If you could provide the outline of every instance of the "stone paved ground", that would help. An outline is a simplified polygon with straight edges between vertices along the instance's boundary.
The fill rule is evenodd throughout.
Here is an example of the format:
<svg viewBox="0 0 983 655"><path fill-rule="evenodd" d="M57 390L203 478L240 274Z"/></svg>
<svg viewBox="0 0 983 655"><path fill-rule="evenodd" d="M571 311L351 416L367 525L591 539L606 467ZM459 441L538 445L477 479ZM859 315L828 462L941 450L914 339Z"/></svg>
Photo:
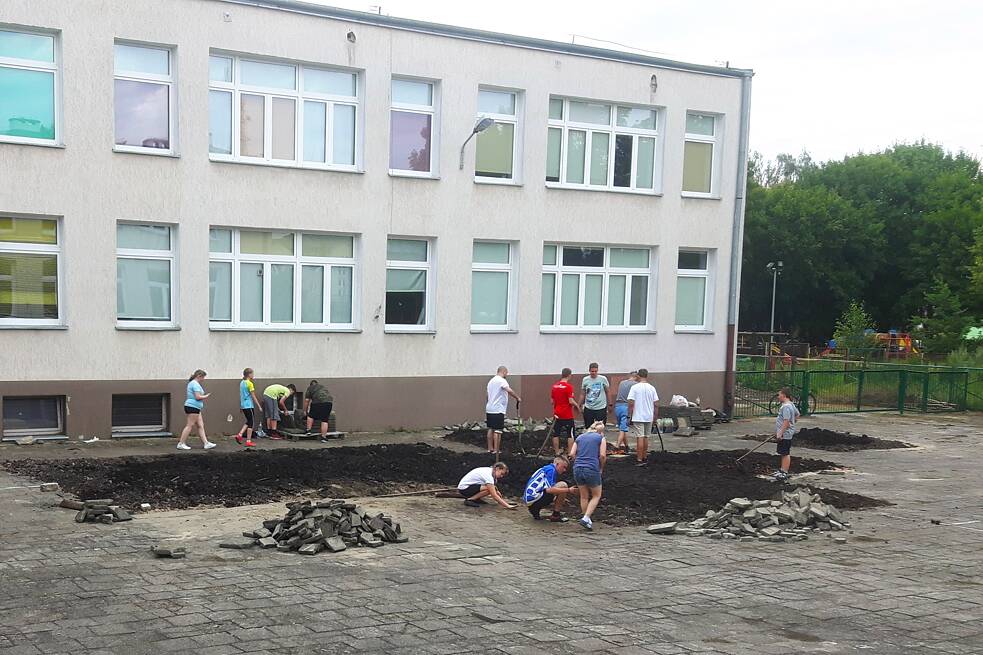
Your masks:
<svg viewBox="0 0 983 655"><path fill-rule="evenodd" d="M405 545L311 557L272 552L219 550L216 541L278 514L280 506L151 513L117 526L74 525L71 511L51 508L52 495L16 487L28 482L0 473L0 653L329 653L852 653L983 653L983 468L977 454L983 442L983 415L909 416L871 415L819 417L802 422L916 442L918 450L828 454L799 450L856 468L844 477L810 477L805 480L894 501L893 507L851 513L855 531L844 546L822 537L795 544L751 544L646 535L639 528L601 528L588 535L575 525L534 525L524 512L464 508L456 501L414 497L364 500L367 507L393 513L415 538ZM695 439L670 438L667 445L675 449L749 447L732 435L768 431L768 419L719 426ZM162 537L185 539L192 551L186 560L154 560L147 548ZM22 456L31 447L0 446L2 457Z"/></svg>

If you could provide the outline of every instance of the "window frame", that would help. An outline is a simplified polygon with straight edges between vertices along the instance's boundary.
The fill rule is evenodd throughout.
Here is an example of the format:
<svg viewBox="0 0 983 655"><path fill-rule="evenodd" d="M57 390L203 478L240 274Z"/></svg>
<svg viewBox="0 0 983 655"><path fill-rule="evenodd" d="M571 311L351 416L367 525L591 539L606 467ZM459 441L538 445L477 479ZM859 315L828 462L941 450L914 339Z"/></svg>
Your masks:
<svg viewBox="0 0 983 655"><path fill-rule="evenodd" d="M601 244L558 242L543 242L543 248L556 247L556 264L542 264L540 280L543 285L542 275L554 274L553 313L553 324L544 326L540 315L540 333L655 333L655 295L657 287L657 271L658 247L633 244ZM643 276L647 278L645 323L641 325L630 325L631 280L626 278L624 325L607 325L608 301L611 276ZM579 275L578 302L578 321L576 325L562 325L561 320L562 276L566 275ZM602 275L600 325L584 325L585 312L586 275ZM562 265L563 247L604 249L604 261L601 267ZM634 268L611 265L611 249L646 250L649 258L648 268Z"/></svg>
<svg viewBox="0 0 983 655"><path fill-rule="evenodd" d="M550 95L549 100L562 100L562 119L552 119L547 113L547 145L549 129L560 129L560 172L559 181L544 181L547 188L571 189L658 196L662 195L662 176L665 123L665 110L662 106L554 95ZM607 177L605 185L590 185L590 165L593 136L595 132L609 135ZM585 132L584 161L584 183L567 182L568 135L571 130ZM627 135L632 137L631 185L627 187L614 186L615 156L617 136ZM638 143L640 138L654 138L652 188L637 187ZM571 102L607 105L610 109L608 125L569 120ZM618 108L651 110L655 113L655 130L617 126L617 112Z"/></svg>
<svg viewBox="0 0 983 655"><path fill-rule="evenodd" d="M168 411L170 400L169 394L141 393L124 393L120 394L112 394L111 403L115 402L117 397L138 396L159 396L161 401L161 424L147 425L119 426L111 425L111 434L115 437L136 437L148 434L152 434L169 433L168 427L169 415ZM112 409L111 411L111 423L112 421Z"/></svg>
<svg viewBox="0 0 983 655"><path fill-rule="evenodd" d="M516 265L518 246L517 242L491 239L473 239L472 246L472 253L474 244L479 243L503 244L509 247L509 260L508 264L481 263L475 262L472 254L471 272L504 272L508 275L506 307L506 324L470 324L470 332L475 333L508 333L517 331L517 272ZM474 302L473 274L470 286L470 296L469 315Z"/></svg>
<svg viewBox="0 0 983 655"><path fill-rule="evenodd" d="M436 239L432 237L424 237L409 235L387 235L386 245L387 249L385 264L385 270L421 270L426 271L425 300L425 322L421 325L397 324L390 324L385 314L385 308L387 300L386 274L383 278L383 299L384 333L435 333L435 314L436 302L435 297ZM423 262L398 260L389 260L388 255L388 240L401 240L422 241L427 244L427 260Z"/></svg>
<svg viewBox="0 0 983 655"><path fill-rule="evenodd" d="M279 59L212 49L207 55L231 60L232 82L208 80L208 91L228 93L231 97L231 154L207 152L211 161L249 164L276 167L359 173L363 172L363 153L364 113L363 108L364 76L361 70L333 65ZM241 99L243 95L261 96L264 101L264 157L245 156L241 154ZM273 127L272 110L274 97L294 101L294 160L273 159ZM326 103L325 138L325 163L304 160L304 101ZM242 85L241 80L241 61L294 67L295 89ZM334 138L334 108L337 104L355 107L353 164L335 164L328 161L333 156ZM303 90L305 69L323 70L355 75L355 97L350 97ZM207 118L211 120L210 109Z"/></svg>
<svg viewBox="0 0 983 655"><path fill-rule="evenodd" d="M482 91L486 91L513 94L516 112L512 115L476 111L476 122L487 117L492 119L497 123L513 125L512 164L512 178L501 178L479 175L477 171L477 135L475 139L475 161L474 182L481 184L493 184L511 186L521 186L523 182L522 137L521 127L522 129L525 100L525 93L519 89L489 85L479 85L477 99Z"/></svg>
<svg viewBox="0 0 983 655"><path fill-rule="evenodd" d="M114 43L114 58L113 79L114 83L113 102L114 115L113 128L113 151L118 152L155 155L160 156L178 156L178 121L177 116L178 108L176 76L176 50L175 46L120 39L116 39ZM116 100L115 87L115 80L122 80L166 85L168 89L168 129L169 147L165 149L140 146L115 144L115 104ZM141 48L166 51L168 56L168 66L169 74L165 76L146 73L128 72L119 73L115 67L115 45L122 45Z"/></svg>
<svg viewBox="0 0 983 655"><path fill-rule="evenodd" d="M720 199L719 178L721 138L723 123L723 115L715 112L708 112L693 110L687 110L684 117L684 130L686 129L685 124L690 115L696 115L712 117L714 121L713 136L697 134L686 131L684 135L684 144L682 165L685 166L685 142L707 143L711 145L710 180L710 188L709 192L689 191L683 189L681 180L681 197L693 198Z"/></svg>
<svg viewBox="0 0 983 655"><path fill-rule="evenodd" d="M31 244L19 242L8 242L0 241L0 253L8 252L16 254L39 255L55 255L56 259L57 289L57 301L58 317L50 319L6 318L0 317L0 329L9 328L30 329L35 328L56 327L60 328L66 326L64 267L63 232L63 222L60 217L17 214L13 213L2 213L3 217L45 220L55 221L56 230L56 244Z"/></svg>
<svg viewBox="0 0 983 655"><path fill-rule="evenodd" d="M116 261L120 259L163 261L169 262L170 288L170 319L164 320L140 319L120 319L118 304L116 310L116 328L121 329L158 329L163 330L179 328L178 309L180 305L179 300L178 249L177 226L174 224L125 220L118 220L115 225L141 225L165 227L169 230L170 251L143 249L119 248L117 232Z"/></svg>
<svg viewBox="0 0 983 655"><path fill-rule="evenodd" d="M10 400L41 398L55 398L58 404L58 425L54 428L32 429L28 428L6 430L3 425L3 416L0 414L0 441L8 441L24 436L32 436L49 440L60 440L67 439L66 425L67 399L65 395L35 395L27 396L9 395L0 399L4 404Z"/></svg>
<svg viewBox="0 0 983 655"><path fill-rule="evenodd" d="M208 263L231 263L231 321L217 321L208 316L209 329L213 331L278 331L301 332L360 332L360 267L361 259L360 234L311 230L291 230L274 228L238 227L223 225L210 225L209 230L227 230L231 232L232 244L231 253L208 252ZM257 264L263 266L263 300L262 307L263 321L241 321L241 264ZM272 267L275 263L293 265L293 322L273 322L271 301L272 281ZM351 268L352 290L351 323L330 323L330 296L331 270L334 266ZM320 266L328 270L323 286L322 307L322 323L302 322L302 290L304 266ZM241 232L282 232L292 234L294 241L294 255L287 255L241 253L240 240ZM303 256L303 234L352 237L352 258Z"/></svg>
<svg viewBox="0 0 983 655"><path fill-rule="evenodd" d="M687 247L681 247L677 249L676 286L676 300L678 304L679 278L705 279L703 316L704 320L702 325L685 325L677 323L676 306L673 307L674 317L674 330L678 333L712 333L712 320L714 265L714 250L705 248ZM706 255L706 269L687 269L679 268L678 258L681 253L690 253Z"/></svg>
<svg viewBox="0 0 983 655"><path fill-rule="evenodd" d="M0 135L0 143L5 143L54 147L64 147L64 142L62 136L62 97L63 93L61 67L62 58L61 39L61 32L57 30L34 29L0 23L0 30L33 35L51 37L53 41L53 62L45 62L7 57L0 57L0 67L41 72L49 72L53 74L54 139L47 139Z"/></svg>
<svg viewBox="0 0 983 655"><path fill-rule="evenodd" d="M440 120L441 90L440 80L403 75L391 75L389 87L388 137L387 146L387 168L390 176L430 179L439 179ZM427 115L431 115L430 170L426 172L392 168L389 164L391 160L392 138L392 115L394 111ZM422 83L431 85L431 105L428 106L394 102L392 94L392 82L397 80Z"/></svg>

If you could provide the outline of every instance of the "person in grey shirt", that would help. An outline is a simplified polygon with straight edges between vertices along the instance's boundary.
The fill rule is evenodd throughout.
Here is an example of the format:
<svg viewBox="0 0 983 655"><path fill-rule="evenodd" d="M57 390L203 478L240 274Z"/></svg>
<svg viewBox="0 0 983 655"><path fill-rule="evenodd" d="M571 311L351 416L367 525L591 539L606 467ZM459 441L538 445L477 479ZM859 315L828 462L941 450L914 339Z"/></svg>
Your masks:
<svg viewBox="0 0 983 655"><path fill-rule="evenodd" d="M637 371L632 370L629 374L627 378L619 383L614 404L614 410L619 433L616 447L621 450L626 454L630 451L628 440L628 430L629 426L628 413L628 394L632 386L638 382Z"/></svg>
<svg viewBox="0 0 983 655"><path fill-rule="evenodd" d="M789 388L783 388L777 393L781 404L776 419L776 440L778 441L777 452L781 457L780 467L772 476L779 481L788 480L791 459L790 451L795 430L795 425L800 413L798 409L791 400Z"/></svg>

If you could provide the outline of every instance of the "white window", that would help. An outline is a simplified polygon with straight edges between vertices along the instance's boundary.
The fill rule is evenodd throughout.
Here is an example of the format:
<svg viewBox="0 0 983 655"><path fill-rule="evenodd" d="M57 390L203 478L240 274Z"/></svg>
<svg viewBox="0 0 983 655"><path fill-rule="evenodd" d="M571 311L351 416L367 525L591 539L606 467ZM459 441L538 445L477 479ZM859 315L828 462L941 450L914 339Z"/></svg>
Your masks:
<svg viewBox="0 0 983 655"><path fill-rule="evenodd" d="M0 215L0 326L21 326L30 327L62 324L62 312L60 308L61 253L58 220L7 216Z"/></svg>
<svg viewBox="0 0 983 655"><path fill-rule="evenodd" d="M209 59L209 150L211 159L240 161L297 167L355 171L361 158L359 126L360 94L358 74L353 71L257 60L225 54L212 54Z"/></svg>
<svg viewBox="0 0 983 655"><path fill-rule="evenodd" d="M678 254L676 301L676 315L675 322L677 330L705 331L708 329L711 292L710 278L710 253L706 251L692 251L680 250Z"/></svg>
<svg viewBox="0 0 983 655"><path fill-rule="evenodd" d="M712 114L688 113L686 117L686 130L684 148L683 175L682 190L685 195L700 197L711 197L717 193L716 173L717 161L719 157L717 142L719 130L718 117Z"/></svg>
<svg viewBox="0 0 983 655"><path fill-rule="evenodd" d="M47 396L17 397L5 396L2 400L3 409L2 424L2 435L4 439L22 436L53 436L65 434L65 396Z"/></svg>
<svg viewBox="0 0 983 655"><path fill-rule="evenodd" d="M24 143L57 144L60 140L60 84L57 46L54 34L16 30L0 29L0 141Z"/></svg>
<svg viewBox="0 0 983 655"><path fill-rule="evenodd" d="M510 242L482 241L475 240L473 244L471 299L471 327L473 331L506 331L515 328L515 287L513 277L514 248Z"/></svg>
<svg viewBox="0 0 983 655"><path fill-rule="evenodd" d="M356 240L353 235L285 231L237 230L226 228L211 228L210 233L209 298L210 328L222 329L355 330L358 303L355 270L357 264Z"/></svg>
<svg viewBox="0 0 983 655"><path fill-rule="evenodd" d="M433 243L425 239L399 238L389 238L387 242L385 324L386 331L429 331L433 329Z"/></svg>
<svg viewBox="0 0 983 655"><path fill-rule="evenodd" d="M175 230L167 225L128 223L120 222L117 226L117 321L123 327L168 327L176 324L176 295L173 291L172 280L176 279L175 270Z"/></svg>
<svg viewBox="0 0 983 655"><path fill-rule="evenodd" d="M657 149L659 111L652 107L639 107L551 97L549 103L546 180L548 185L654 193L657 189Z"/></svg>
<svg viewBox="0 0 983 655"><path fill-rule="evenodd" d="M115 148L122 151L171 154L175 151L176 104L174 88L172 52L166 48L116 42L114 49L114 138Z"/></svg>
<svg viewBox="0 0 983 655"><path fill-rule="evenodd" d="M167 427L167 409L169 396L165 394L113 394L112 399L112 433L116 436L140 436L150 433L159 433L165 431Z"/></svg>
<svg viewBox="0 0 983 655"><path fill-rule="evenodd" d="M495 123L478 134L476 140L475 178L484 181L514 182L520 178L519 166L521 162L519 151L520 132L519 127L519 119L521 95L515 91L481 88L478 94L478 110L477 121L489 117Z"/></svg>
<svg viewBox="0 0 983 655"><path fill-rule="evenodd" d="M409 79L392 78L391 85L390 137L390 173L422 177L435 177L437 172L436 154L438 147L436 136L438 132L436 109L437 105L437 86L434 82Z"/></svg>
<svg viewBox="0 0 983 655"><path fill-rule="evenodd" d="M652 273L652 251L647 248L632 248L590 245L556 245L544 245L541 305L541 330L577 331L581 330L644 331L649 329L649 298Z"/></svg>

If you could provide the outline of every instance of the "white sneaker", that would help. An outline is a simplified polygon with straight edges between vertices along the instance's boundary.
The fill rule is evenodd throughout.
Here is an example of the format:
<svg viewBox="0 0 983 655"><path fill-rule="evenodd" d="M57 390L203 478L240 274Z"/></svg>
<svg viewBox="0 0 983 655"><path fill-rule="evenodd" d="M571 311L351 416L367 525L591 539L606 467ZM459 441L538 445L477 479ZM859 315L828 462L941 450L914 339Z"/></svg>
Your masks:
<svg viewBox="0 0 983 655"><path fill-rule="evenodd" d="M217 443L213 442L206 442L203 447L207 450L213 448L217 446Z"/></svg>
<svg viewBox="0 0 983 655"><path fill-rule="evenodd" d="M186 444L182 443L178 443L180 444L177 444L177 449L182 450L191 450L191 447Z"/></svg>

